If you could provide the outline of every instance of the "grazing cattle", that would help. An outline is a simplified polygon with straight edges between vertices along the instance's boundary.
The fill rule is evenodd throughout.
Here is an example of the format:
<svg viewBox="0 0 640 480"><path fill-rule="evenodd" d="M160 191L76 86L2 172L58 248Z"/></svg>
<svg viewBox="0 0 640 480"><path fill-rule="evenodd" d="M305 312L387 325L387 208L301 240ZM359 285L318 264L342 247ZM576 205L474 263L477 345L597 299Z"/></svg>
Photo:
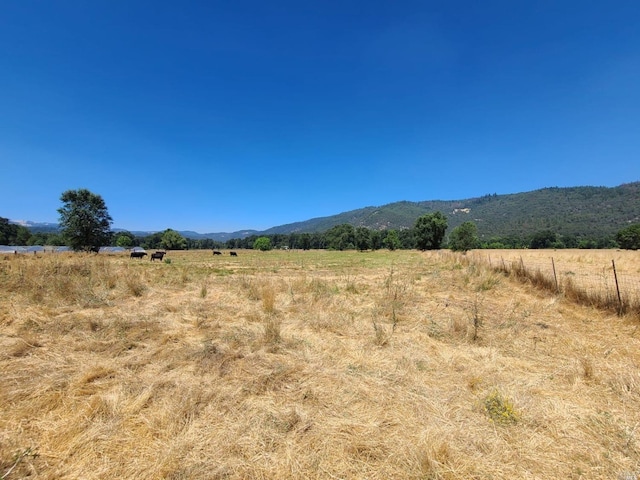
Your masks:
<svg viewBox="0 0 640 480"><path fill-rule="evenodd" d="M132 251L130 254L130 258L143 258L143 257L148 254L146 252L138 251Z"/></svg>
<svg viewBox="0 0 640 480"><path fill-rule="evenodd" d="M222 252L215 250L213 251L213 255L222 255Z"/></svg>
<svg viewBox="0 0 640 480"><path fill-rule="evenodd" d="M158 260L162 261L164 256L167 253L164 251L158 251L156 252L151 254L150 261L155 261L155 259L160 259Z"/></svg>
<svg viewBox="0 0 640 480"><path fill-rule="evenodd" d="M238 254L235 251L231 251L229 252L230 256L236 256L237 258Z"/></svg>
<svg viewBox="0 0 640 480"><path fill-rule="evenodd" d="M94 246L90 248L90 252L98 254L100 250L100 247Z"/></svg>

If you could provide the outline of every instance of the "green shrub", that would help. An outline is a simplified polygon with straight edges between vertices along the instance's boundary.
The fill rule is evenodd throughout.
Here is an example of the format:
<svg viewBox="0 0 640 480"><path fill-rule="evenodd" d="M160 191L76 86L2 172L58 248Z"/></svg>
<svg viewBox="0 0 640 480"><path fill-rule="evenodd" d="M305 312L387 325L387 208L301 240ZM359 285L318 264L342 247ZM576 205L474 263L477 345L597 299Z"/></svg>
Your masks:
<svg viewBox="0 0 640 480"><path fill-rule="evenodd" d="M519 419L519 415L510 399L504 398L497 390L496 390L494 390L486 396L484 400L484 407L487 414L495 423L502 424L515 424Z"/></svg>

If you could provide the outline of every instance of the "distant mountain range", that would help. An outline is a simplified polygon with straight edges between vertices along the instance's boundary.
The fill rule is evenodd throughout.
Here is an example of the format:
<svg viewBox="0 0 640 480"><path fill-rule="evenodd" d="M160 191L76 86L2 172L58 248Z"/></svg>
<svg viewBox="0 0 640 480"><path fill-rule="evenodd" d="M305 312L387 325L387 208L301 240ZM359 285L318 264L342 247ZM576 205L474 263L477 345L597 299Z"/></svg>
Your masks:
<svg viewBox="0 0 640 480"><path fill-rule="evenodd" d="M177 231L186 238L197 239L212 239L218 241L224 242L230 239L241 238L245 238L249 236L261 233L255 230L240 230L242 231L232 232L206 233L204 234L193 231ZM17 224L26 227L33 233L54 233L60 230L59 224L47 222L36 222L24 220L9 220L10 223ZM152 234L157 233L157 231L130 231L134 236L145 237ZM125 229L117 228L113 228L112 231L117 232L126 231Z"/></svg>
<svg viewBox="0 0 640 480"><path fill-rule="evenodd" d="M551 187L523 193L501 195L493 194L463 200L410 202L402 201L378 207L367 207L339 214L271 228L261 233L268 234L303 232L321 232L339 224L347 223L372 229L400 229L413 227L417 218L421 215L441 211L448 219L448 232L465 221L472 221L477 225L480 238L502 237L512 235L523 237L544 230L550 230L558 234L602 238L608 237L632 223L640 223L640 181L613 187Z"/></svg>
<svg viewBox="0 0 640 480"><path fill-rule="evenodd" d="M449 231L465 221L472 221L477 225L480 238L502 237L512 235L523 237L544 230L550 230L558 234L594 238L606 238L632 223L640 223L640 181L613 187L551 187L523 193L501 195L493 194L461 200L443 201L435 200L419 202L400 201L377 207L367 207L338 214L274 227L263 231L248 230L226 233L199 233L191 231L179 231L185 237L195 239L211 239L222 242L234 238L243 238L253 235L261 235L323 232L337 225L346 223L378 230L412 228L420 215L441 211L448 219ZM21 224L33 231L57 231L57 224L11 221ZM132 231L135 236L146 236L156 232Z"/></svg>

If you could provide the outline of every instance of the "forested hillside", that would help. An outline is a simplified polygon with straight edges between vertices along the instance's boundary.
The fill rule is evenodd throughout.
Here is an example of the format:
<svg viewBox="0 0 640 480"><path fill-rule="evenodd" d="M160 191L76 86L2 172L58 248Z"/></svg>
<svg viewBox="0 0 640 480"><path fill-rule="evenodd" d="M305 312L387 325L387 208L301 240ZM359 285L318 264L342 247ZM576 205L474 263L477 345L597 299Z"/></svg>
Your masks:
<svg viewBox="0 0 640 480"><path fill-rule="evenodd" d="M368 207L339 214L275 227L263 232L267 234L311 232L322 232L334 226L345 223L377 230L412 228L420 215L440 211L447 217L450 230L466 221L476 222L480 238L515 236L526 237L543 230L550 230L560 235L597 238L609 237L631 223L640 223L640 181L615 187L594 187L546 188L529 192L503 195L490 194L482 197L451 201L397 202L379 207Z"/></svg>
<svg viewBox="0 0 640 480"><path fill-rule="evenodd" d="M195 242L188 248L199 248L197 242L210 248L210 240L217 242L226 242L237 239L246 239L262 235L273 236L308 233L313 234L326 232L334 227L347 224L356 227L365 227L373 231L385 232L392 229L400 231L413 228L419 216L439 211L447 217L448 233L464 222L470 221L476 224L480 240L488 245L495 239L507 246L527 245L533 235L548 231L560 237L572 237L564 244L571 245L578 241L587 239L601 245L610 244L598 240L611 240L618 231L634 223L640 223L640 181L613 187L590 187L546 188L529 192L503 195L492 194L464 200L411 202L401 201L378 207L367 207L338 214L274 227L264 231L246 230L228 233L199 233L188 231L178 232L185 237ZM28 229L18 225L11 225L4 219L4 223L0 225L0 243L17 244L61 244L56 225L29 224ZM162 232L135 232L126 232L133 238L155 236L159 238ZM123 230L114 229L118 234Z"/></svg>

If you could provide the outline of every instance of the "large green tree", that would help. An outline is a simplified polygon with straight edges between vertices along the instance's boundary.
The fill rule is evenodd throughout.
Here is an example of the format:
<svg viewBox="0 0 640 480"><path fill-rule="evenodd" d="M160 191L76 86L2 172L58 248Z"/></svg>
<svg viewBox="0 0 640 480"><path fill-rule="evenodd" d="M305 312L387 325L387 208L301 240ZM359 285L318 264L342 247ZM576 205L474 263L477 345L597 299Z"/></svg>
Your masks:
<svg viewBox="0 0 640 480"><path fill-rule="evenodd" d="M114 235L113 242L116 246L126 248L133 247L134 243L135 236L131 232L125 231L121 231Z"/></svg>
<svg viewBox="0 0 640 480"><path fill-rule="evenodd" d="M272 249L272 245L271 241L268 237L262 236L263 237L259 237L254 241L253 245L253 249L263 251L267 251Z"/></svg>
<svg viewBox="0 0 640 480"><path fill-rule="evenodd" d="M386 236L383 242L384 246L390 250L390 251L394 251L401 248L401 244L400 239L398 233L395 229L392 229L386 232Z"/></svg>
<svg viewBox="0 0 640 480"><path fill-rule="evenodd" d="M347 250L355 248L355 228L349 224L341 224L333 227L324 234L327 248L334 250Z"/></svg>
<svg viewBox="0 0 640 480"><path fill-rule="evenodd" d="M633 224L619 231L616 235L616 240L621 248L626 249L632 250L636 250L640 249L640 224Z"/></svg>
<svg viewBox="0 0 640 480"><path fill-rule="evenodd" d="M30 231L22 225L11 224L7 218L0 217L0 245L26 245L31 235Z"/></svg>
<svg viewBox="0 0 640 480"><path fill-rule="evenodd" d="M355 242L356 246L359 251L363 251L371 249L371 233L369 229L365 227L361 226L355 229L355 235L354 233Z"/></svg>
<svg viewBox="0 0 640 480"><path fill-rule="evenodd" d="M557 237L555 233L549 230L546 230L535 233L530 241L529 248L534 249L544 249L553 248L556 241Z"/></svg>
<svg viewBox="0 0 640 480"><path fill-rule="evenodd" d="M423 251L438 249L441 247L447 227L447 218L439 211L434 213L422 215L417 220L414 228L414 232L416 244L416 248Z"/></svg>
<svg viewBox="0 0 640 480"><path fill-rule="evenodd" d="M162 234L160 243L162 248L169 250L182 250L186 248L187 244L186 240L180 233L176 231L171 229L166 229Z"/></svg>
<svg viewBox="0 0 640 480"><path fill-rule="evenodd" d="M86 189L64 191L60 198L64 205L59 210L61 231L68 245L75 251L83 250L88 251L110 244L111 236L110 226L111 227L112 219L108 212L106 205L102 197Z"/></svg>
<svg viewBox="0 0 640 480"><path fill-rule="evenodd" d="M477 232L477 227L474 222L467 221L452 230L449 239L449 247L454 251L460 251L465 252L472 249L477 248L479 244L479 240Z"/></svg>
<svg viewBox="0 0 640 480"><path fill-rule="evenodd" d="M304 250L309 250L311 247L311 235L308 233L304 233L300 235L300 247Z"/></svg>

